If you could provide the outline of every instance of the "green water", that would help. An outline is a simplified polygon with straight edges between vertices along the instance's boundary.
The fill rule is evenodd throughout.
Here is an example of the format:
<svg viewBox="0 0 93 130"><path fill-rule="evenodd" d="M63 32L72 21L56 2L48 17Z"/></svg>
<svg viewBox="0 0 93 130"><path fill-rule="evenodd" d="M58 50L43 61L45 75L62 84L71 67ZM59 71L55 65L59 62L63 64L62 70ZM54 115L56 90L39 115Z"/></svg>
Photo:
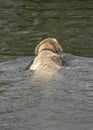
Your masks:
<svg viewBox="0 0 93 130"><path fill-rule="evenodd" d="M0 61L8 60L8 59L16 57L34 55L34 49L36 45L39 42L43 39L47 37L53 37L57 39L62 45L65 52L73 54L79 56L89 57L93 57L93 1L86 0L86 1L75 0L65 1L57 0L59 1L52 1L32 0L34 1L28 0L19 0L21 1L13 0L7 0L5 1L1 0L0 3Z"/></svg>

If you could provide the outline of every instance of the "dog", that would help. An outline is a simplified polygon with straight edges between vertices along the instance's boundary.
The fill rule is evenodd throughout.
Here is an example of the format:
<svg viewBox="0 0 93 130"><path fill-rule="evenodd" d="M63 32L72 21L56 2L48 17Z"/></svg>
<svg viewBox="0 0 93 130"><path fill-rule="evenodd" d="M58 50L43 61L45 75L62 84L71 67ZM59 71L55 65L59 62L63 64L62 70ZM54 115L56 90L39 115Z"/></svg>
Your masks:
<svg viewBox="0 0 93 130"><path fill-rule="evenodd" d="M47 75L48 74L52 75L59 70L62 66L62 59L58 53L61 52L63 51L61 50L63 50L61 46L55 38L47 38L43 40L36 46L35 51L35 53L36 57L33 62L29 69L35 71L33 72L38 72L39 76L40 74L44 75L42 74L46 75L45 74Z"/></svg>

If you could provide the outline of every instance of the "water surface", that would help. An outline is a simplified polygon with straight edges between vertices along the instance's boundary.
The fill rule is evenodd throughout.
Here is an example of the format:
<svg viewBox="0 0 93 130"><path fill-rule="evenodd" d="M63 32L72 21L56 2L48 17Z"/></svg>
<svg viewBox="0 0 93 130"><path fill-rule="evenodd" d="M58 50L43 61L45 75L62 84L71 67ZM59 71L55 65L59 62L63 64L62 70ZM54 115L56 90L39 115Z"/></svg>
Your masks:
<svg viewBox="0 0 93 130"><path fill-rule="evenodd" d="M93 47L93 9L92 4L93 6L93 2L92 0L80 1L81 0L61 1L59 0L54 2L50 1L50 2L38 0L37 1L33 0L34 1L26 0L17 1L15 0L9 0L5 1L1 0L0 3L0 52L0 56L4 55L3 56L3 58L1 57L1 61L5 59L5 60L13 57L14 56L24 56L33 55L34 53L34 49L37 43L41 41L43 39L47 37L53 37L57 39L62 45L64 49L64 52L68 52L75 55L90 57L93 57L93 51L92 53Z"/></svg>
<svg viewBox="0 0 93 130"><path fill-rule="evenodd" d="M47 77L43 80L33 78L33 74L29 71L24 69L25 68L31 59L31 57L26 57L1 63L0 64L0 101L1 99L0 106L0 128L2 129L17 130L17 129L24 130L22 129L30 130L28 129L42 130L46 129L51 130L61 130L61 129L65 130L72 129L76 130L80 129L84 130L93 129L93 59L89 58L85 58L73 56L74 55L64 54L62 56L67 64L67 66L63 66L60 72L62 76L62 79L56 78L56 80L47 80Z"/></svg>
<svg viewBox="0 0 93 130"><path fill-rule="evenodd" d="M0 130L64 130L93 130L93 42L93 0L84 0L86 1L76 0L65 1L61 0L48 1L36 0L22 0L18 1L14 0L5 0L7 1L0 0ZM34 58L34 49L38 42L47 37L53 37L57 39L63 47L64 51L61 55L65 63L60 72L61 77L59 78L47 80L47 78L43 79L35 79L32 72L25 69L28 65Z"/></svg>

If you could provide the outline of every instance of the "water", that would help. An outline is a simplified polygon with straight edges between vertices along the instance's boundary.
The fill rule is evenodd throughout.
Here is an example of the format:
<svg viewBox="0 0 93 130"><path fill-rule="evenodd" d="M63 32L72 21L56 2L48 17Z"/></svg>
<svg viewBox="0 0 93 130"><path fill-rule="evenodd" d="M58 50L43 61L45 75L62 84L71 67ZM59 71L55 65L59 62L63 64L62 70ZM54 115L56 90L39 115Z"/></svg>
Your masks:
<svg viewBox="0 0 93 130"><path fill-rule="evenodd" d="M32 129L45 130L43 129L54 130L58 130L64 129L62 130L74 129L78 130L79 129L86 130L90 129L91 130L93 129L93 59L89 58L85 58L73 56L74 55L65 54L61 56L64 57L64 60L67 64L67 66L63 66L61 71L62 75L62 79L50 80L50 82L47 82L47 80L38 80L33 78L33 74L27 70L25 70L25 68L31 59L30 57L18 58L15 60L11 60L6 62L0 63L0 80L1 78L0 87L0 101L1 99L0 106L0 126L2 130L5 129L13 130L22 129L27 130Z"/></svg>
<svg viewBox="0 0 93 130"><path fill-rule="evenodd" d="M51 2L35 0L34 1L24 0L19 1L13 0L7 0L5 1L1 0L0 3L0 67L0 130L64 130L92 130L93 128L93 43L93 1L82 1L78 0L64 1L56 1ZM47 80L47 78L43 80L33 78L33 73L25 69L28 65L34 58L34 49L37 43L47 37L55 37L62 44L64 51L61 55L63 58L65 63L60 72L62 78L59 78Z"/></svg>

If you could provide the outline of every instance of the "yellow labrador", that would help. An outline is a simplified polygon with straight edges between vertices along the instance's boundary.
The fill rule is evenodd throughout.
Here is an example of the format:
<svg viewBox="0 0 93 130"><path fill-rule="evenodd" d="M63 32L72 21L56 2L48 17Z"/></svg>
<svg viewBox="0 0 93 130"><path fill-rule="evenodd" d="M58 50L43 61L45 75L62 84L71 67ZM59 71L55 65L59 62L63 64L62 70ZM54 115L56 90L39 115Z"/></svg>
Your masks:
<svg viewBox="0 0 93 130"><path fill-rule="evenodd" d="M60 44L58 43L56 39L52 38L47 38L45 39L38 44L35 49L35 53L36 57L33 62L33 63L30 67L29 69L31 70L35 70L36 73L37 71L40 75L40 73L45 73L43 72L48 73L54 74L54 72L60 69L62 65L62 61L60 56L57 54L60 52L62 52L62 48Z"/></svg>

